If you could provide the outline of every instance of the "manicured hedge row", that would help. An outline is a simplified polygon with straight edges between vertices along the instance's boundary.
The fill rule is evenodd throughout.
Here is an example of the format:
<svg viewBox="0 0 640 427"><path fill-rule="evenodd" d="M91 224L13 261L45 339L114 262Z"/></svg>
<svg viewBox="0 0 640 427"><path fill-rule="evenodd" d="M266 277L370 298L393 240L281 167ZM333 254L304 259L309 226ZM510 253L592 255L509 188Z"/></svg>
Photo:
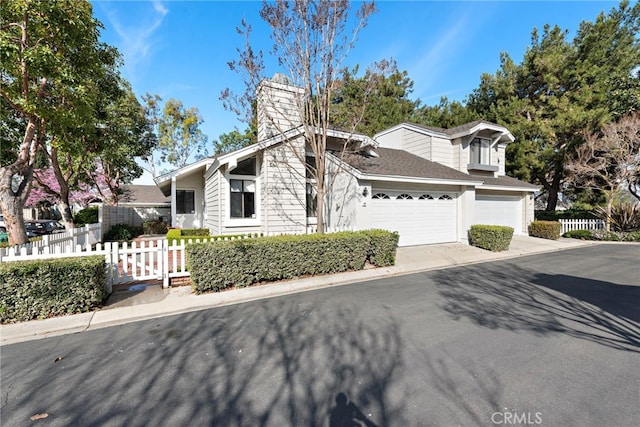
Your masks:
<svg viewBox="0 0 640 427"><path fill-rule="evenodd" d="M535 220L556 221L560 219L596 219L597 215L592 211L588 210L576 209L566 209L568 210L554 211L535 210L534 217L535 215Z"/></svg>
<svg viewBox="0 0 640 427"><path fill-rule="evenodd" d="M471 225L469 232L469 240L471 245L495 252L508 250L514 231L512 227L491 225Z"/></svg>
<svg viewBox="0 0 640 427"><path fill-rule="evenodd" d="M107 297L105 266L104 256L93 256L89 257L67 258L48 260L4 262L0 264L0 323L7 323L47 318L60 315L86 312L102 304Z"/></svg>
<svg viewBox="0 0 640 427"><path fill-rule="evenodd" d="M206 243L188 245L186 249L188 266L194 291L198 293L221 290L232 286L243 287L263 281L273 281L309 275L332 273L362 269L367 259L376 265L391 265L395 260L395 252L398 237L397 233L392 233L381 230L325 234L293 235L265 237L227 241L217 241Z"/></svg>
<svg viewBox="0 0 640 427"><path fill-rule="evenodd" d="M559 222L553 221L534 221L528 226L528 231L530 236L535 237L553 240L557 240L560 238L562 230L562 226Z"/></svg>
<svg viewBox="0 0 640 427"><path fill-rule="evenodd" d="M395 264L396 250L398 246L399 236L398 232L391 232L379 229L374 229L370 230L365 230L361 232L368 236L370 240L370 244L367 259L370 263L378 267L385 266L390 266Z"/></svg>

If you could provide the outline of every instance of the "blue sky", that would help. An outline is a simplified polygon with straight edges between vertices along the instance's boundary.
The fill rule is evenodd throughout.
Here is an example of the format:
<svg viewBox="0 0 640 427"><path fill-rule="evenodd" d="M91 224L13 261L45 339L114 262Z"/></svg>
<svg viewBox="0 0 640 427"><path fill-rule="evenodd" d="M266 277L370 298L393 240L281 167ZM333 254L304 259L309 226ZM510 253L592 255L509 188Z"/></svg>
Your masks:
<svg viewBox="0 0 640 427"><path fill-rule="evenodd" d="M407 71L414 84L413 96L428 105L437 104L442 96L461 101L478 85L483 72L493 73L498 69L500 52L507 52L519 63L530 40L533 27L541 28L547 23L568 29L573 36L581 20L593 21L601 11L607 12L619 3L614 1L381 1L377 3L378 12L370 18L348 60L348 65L360 65L362 70L375 61L385 58L395 58L399 69ZM178 98L188 107L198 107L205 121L202 128L210 142L235 127L244 128L233 113L225 111L219 98L220 92L228 87L238 91L242 90L240 77L228 68L227 62L237 57L236 48L242 46L244 40L235 32L243 18L253 26L253 47L264 50L268 76L279 70L267 55L271 45L268 29L259 17L260 1L93 1L95 15L105 26L102 36L103 41L118 48L124 57L123 74L139 97L147 92L160 95L163 99Z"/></svg>

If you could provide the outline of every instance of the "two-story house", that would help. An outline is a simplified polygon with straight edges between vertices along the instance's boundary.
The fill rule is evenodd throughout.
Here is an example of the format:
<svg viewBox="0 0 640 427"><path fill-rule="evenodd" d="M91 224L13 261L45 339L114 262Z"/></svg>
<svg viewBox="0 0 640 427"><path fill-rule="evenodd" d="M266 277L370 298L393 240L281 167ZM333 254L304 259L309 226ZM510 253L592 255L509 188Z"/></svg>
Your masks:
<svg viewBox="0 0 640 427"><path fill-rule="evenodd" d="M512 225L516 234L526 234L527 226L533 219L533 194L539 187L505 176L505 147L515 139L508 129L492 123L477 121L451 129L443 129L403 123L381 132L373 137L334 130L328 130L327 179L332 183L325 199L325 219L327 228L346 227L357 229L381 228L400 232L400 246L466 241L468 228L474 224ZM262 82L257 96L258 119L258 143L227 154L210 157L156 178L156 184L172 201L172 225L178 227L206 227L215 235L255 232L278 233L301 233L314 228L317 204L313 178L306 172L305 163L313 164L314 158L305 141L305 133L297 113L297 103L303 94L300 88L290 85L281 75Z"/></svg>

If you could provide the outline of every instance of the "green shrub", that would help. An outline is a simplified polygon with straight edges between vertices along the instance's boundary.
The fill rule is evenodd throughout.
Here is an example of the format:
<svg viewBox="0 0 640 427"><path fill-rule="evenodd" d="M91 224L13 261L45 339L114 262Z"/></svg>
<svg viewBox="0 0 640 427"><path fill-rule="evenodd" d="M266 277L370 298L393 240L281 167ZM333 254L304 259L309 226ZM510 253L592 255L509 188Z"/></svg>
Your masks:
<svg viewBox="0 0 640 427"><path fill-rule="evenodd" d="M563 236L565 237L586 240L609 241L638 242L640 242L640 231L626 232L615 232L603 230L574 230L566 232Z"/></svg>
<svg viewBox="0 0 640 427"><path fill-rule="evenodd" d="M180 237L181 235L181 231L180 229L172 228L167 231L166 238L167 240L176 239Z"/></svg>
<svg viewBox="0 0 640 427"><path fill-rule="evenodd" d="M553 221L534 221L528 226L528 231L530 236L535 237L553 240L557 240L560 238L562 230L562 226L559 222Z"/></svg>
<svg viewBox="0 0 640 427"><path fill-rule="evenodd" d="M30 261L16 261L0 263L0 323L7 323L47 318L60 315L86 312L102 304L107 296L105 266L104 256L85 257Z"/></svg>
<svg viewBox="0 0 640 427"><path fill-rule="evenodd" d="M4 232L0 232L0 243L8 243L8 233Z"/></svg>
<svg viewBox="0 0 640 427"><path fill-rule="evenodd" d="M81 210L78 212L76 214L73 218L75 226L78 227L88 224L93 224L99 222L98 216L99 214L99 210L98 206L93 206Z"/></svg>
<svg viewBox="0 0 640 427"><path fill-rule="evenodd" d="M361 232L341 232L343 233L273 236L195 244L187 246L187 259L193 288L196 293L221 290L233 286L242 287L263 281L273 281L310 275L341 272L351 270L359 270L363 268L370 248L370 237Z"/></svg>
<svg viewBox="0 0 640 427"><path fill-rule="evenodd" d="M125 224L116 224L111 227L104 237L104 241L127 241L132 239L143 234L143 230L142 227L138 227L132 226Z"/></svg>
<svg viewBox="0 0 640 427"><path fill-rule="evenodd" d="M161 221L157 220L151 220L143 223L143 228L144 234L167 234L168 230L167 224Z"/></svg>
<svg viewBox="0 0 640 427"><path fill-rule="evenodd" d="M469 231L469 241L471 245L484 249L496 252L508 250L514 231L512 227L491 225L472 225Z"/></svg>
<svg viewBox="0 0 640 427"><path fill-rule="evenodd" d="M584 240L594 240L594 238L591 231L589 230L573 230L565 233L564 233L563 237L579 239Z"/></svg>
<svg viewBox="0 0 640 427"><path fill-rule="evenodd" d="M612 230L622 232L629 231L640 230L640 205L628 202L620 202L613 205L611 209L610 224ZM605 221L607 220L607 213L605 208L600 207L596 209L598 217Z"/></svg>
<svg viewBox="0 0 640 427"><path fill-rule="evenodd" d="M184 229L180 229L181 235L182 236L209 236L209 229L205 228L186 228Z"/></svg>
<svg viewBox="0 0 640 427"><path fill-rule="evenodd" d="M370 242L369 250L367 255L367 259L371 264L379 267L384 266L395 265L395 259L399 238L399 234L396 232L391 232L386 230L374 229L369 230L365 230L361 232L369 238Z"/></svg>
<svg viewBox="0 0 640 427"><path fill-rule="evenodd" d="M598 218L594 212L590 210L572 209L561 211L553 211L535 210L535 220L552 221L557 221L560 219L596 219Z"/></svg>
<svg viewBox="0 0 640 427"><path fill-rule="evenodd" d="M169 230L166 237L168 242L168 245L181 244L182 241L187 242L190 240L195 243L198 239L201 242L206 242L222 240L233 240L249 238L260 237L264 234L260 233L250 234L218 235L214 236L188 235L180 235L179 230Z"/></svg>

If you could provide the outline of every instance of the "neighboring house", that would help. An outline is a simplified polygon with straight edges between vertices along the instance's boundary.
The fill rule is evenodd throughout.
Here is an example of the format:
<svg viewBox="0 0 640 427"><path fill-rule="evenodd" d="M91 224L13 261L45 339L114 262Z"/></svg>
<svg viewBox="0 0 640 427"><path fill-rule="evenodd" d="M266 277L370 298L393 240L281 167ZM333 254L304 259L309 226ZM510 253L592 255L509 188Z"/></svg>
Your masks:
<svg viewBox="0 0 640 427"><path fill-rule="evenodd" d="M333 130L328 131L328 179L335 181L326 197L325 219L327 228L346 227L357 229L381 228L400 232L400 246L448 242L466 242L469 227L474 224L496 224L513 226L516 234L526 234L528 225L533 219L533 193L540 188L505 175L505 147L515 139L506 128L492 123L477 121L451 129L442 129L402 123L372 137ZM227 154L210 157L156 178L156 183L164 195L171 196L172 225L179 227L206 227L213 235L255 232L278 233L302 233L315 227L316 201L313 179L306 173L304 162L314 163L314 159L305 143L303 127L295 121L296 114L283 113L294 108L301 90L284 82L281 78L263 81L258 92L258 143ZM348 149L341 155L344 145Z"/></svg>
<svg viewBox="0 0 640 427"><path fill-rule="evenodd" d="M93 204L99 206L99 221L102 225L102 234L106 233L113 225L120 224L126 224L132 226L142 226L144 222L152 220L161 220L169 224L171 223L171 199L163 194L156 185L132 185L122 185L122 193L119 199L117 206L112 206L101 203Z"/></svg>

